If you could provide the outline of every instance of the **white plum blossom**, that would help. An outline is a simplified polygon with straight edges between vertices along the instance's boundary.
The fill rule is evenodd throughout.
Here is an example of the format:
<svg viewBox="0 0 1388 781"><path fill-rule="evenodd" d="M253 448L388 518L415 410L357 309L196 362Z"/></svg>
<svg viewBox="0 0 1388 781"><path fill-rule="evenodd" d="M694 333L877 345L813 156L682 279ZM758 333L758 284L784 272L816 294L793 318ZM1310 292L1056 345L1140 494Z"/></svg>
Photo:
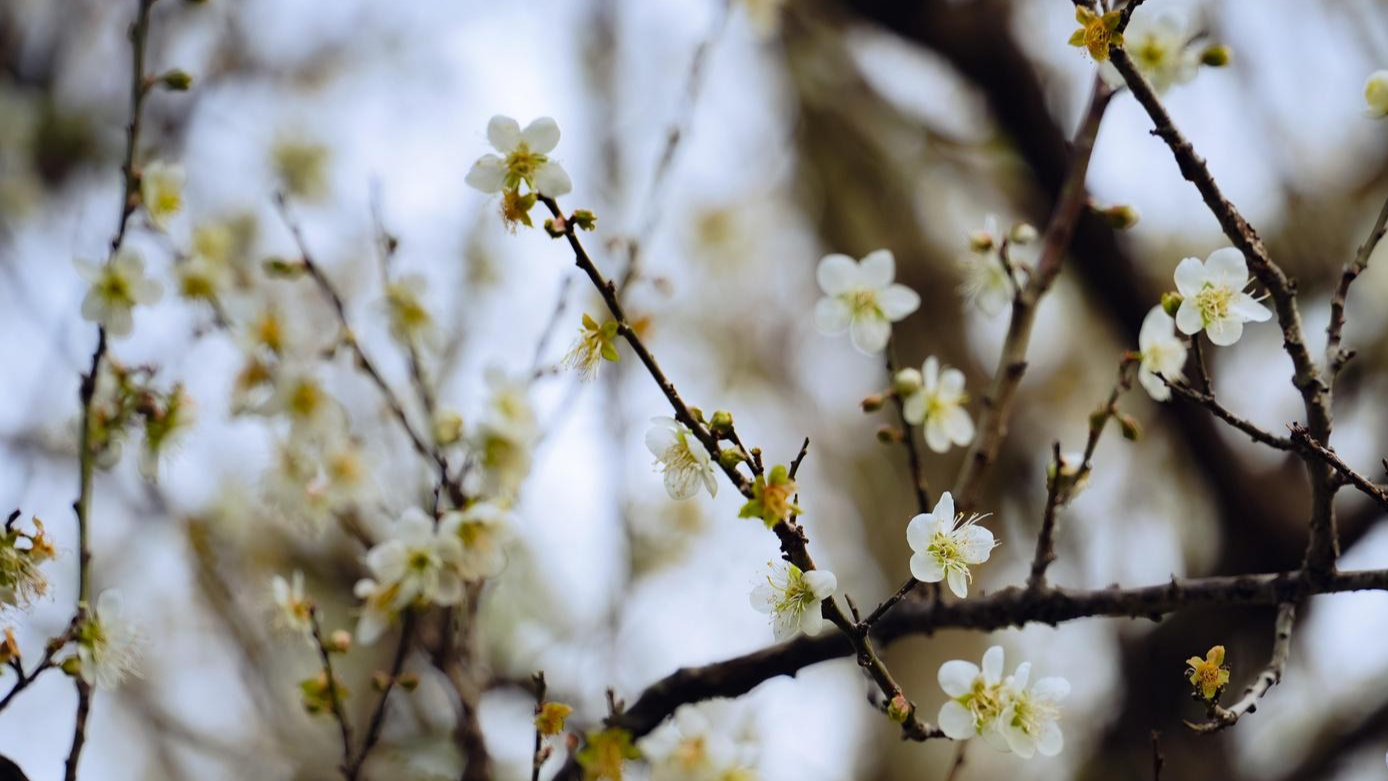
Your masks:
<svg viewBox="0 0 1388 781"><path fill-rule="evenodd" d="M1365 114L1372 118L1379 118L1388 117L1388 70L1380 70L1371 74L1366 81L1364 87L1364 96L1366 104Z"/></svg>
<svg viewBox="0 0 1388 781"><path fill-rule="evenodd" d="M1059 704L1070 694L1071 686L1066 679L1059 677L1046 677L1028 686L1031 666L1028 661L1019 665L1015 673L1004 682L1006 705L996 722L997 728L1012 752L1023 758L1029 758L1039 753L1045 756L1056 756L1063 748L1063 735L1058 722L1060 715Z"/></svg>
<svg viewBox="0 0 1388 781"><path fill-rule="evenodd" d="M132 309L137 305L151 305L158 302L163 292L160 283L145 277L143 259L134 250L122 249L104 265L80 259L75 262L79 272L90 286L82 304L81 311L83 319L103 325L110 337L123 337L129 335L133 329Z"/></svg>
<svg viewBox="0 0 1388 781"><path fill-rule="evenodd" d="M1182 377L1188 350L1183 340L1176 336L1174 320L1159 305L1152 308L1144 318L1139 335L1140 360L1138 380L1154 401L1167 401L1170 396L1170 389L1162 380L1176 381Z"/></svg>
<svg viewBox="0 0 1388 781"><path fill-rule="evenodd" d="M1170 87L1190 82L1196 76L1201 60L1201 51L1191 43L1195 38L1183 16L1169 12L1154 16L1144 13L1135 14L1123 34L1124 48L1135 65L1159 95L1165 93ZM1123 78L1110 61L1101 64L1100 71L1107 83L1116 88L1124 84Z"/></svg>
<svg viewBox="0 0 1388 781"><path fill-rule="evenodd" d="M273 607L272 624L275 629L289 635L298 635L311 640L313 603L306 597L303 571L295 570L289 580L279 575L273 576L271 584Z"/></svg>
<svg viewBox="0 0 1388 781"><path fill-rule="evenodd" d="M136 626L126 614L121 594L112 588L100 593L94 608L88 614L77 634L77 650L82 678L88 684L106 690L115 690L129 675L138 675L138 666L142 653L143 639Z"/></svg>
<svg viewBox="0 0 1388 781"><path fill-rule="evenodd" d="M1250 282L1245 258L1238 249L1227 247L1213 252L1204 263L1193 257L1182 260L1175 271L1174 278L1182 300L1176 316L1176 324L1182 333L1195 336L1203 329L1216 346L1229 346L1240 340L1245 322L1262 322L1271 318L1271 312L1245 291Z"/></svg>
<svg viewBox="0 0 1388 781"><path fill-rule="evenodd" d="M959 289L968 302L990 317L997 315L1010 305L1017 290L1024 282L1022 271L1017 266L1004 263L1002 255L1003 241L999 234L997 216L986 215L984 226L969 235L970 252L959 259L959 265L965 279ZM1035 240L1035 228L1025 223L1020 223L1011 230L1008 240L1009 248L1027 244Z"/></svg>
<svg viewBox="0 0 1388 781"><path fill-rule="evenodd" d="M268 415L282 414L290 421L292 437L301 441L321 442L338 435L346 421L337 401L325 388L310 366L292 364L279 367L275 373L271 395L260 411Z"/></svg>
<svg viewBox="0 0 1388 781"><path fill-rule="evenodd" d="M364 645L374 641L384 629L391 615L416 604L454 605L463 598L463 585L461 570L464 546L456 534L447 534L436 528L433 520L420 509L412 507L393 525L391 537L379 543L366 553L365 562L372 576L357 582L355 592L366 602L358 627L358 638Z"/></svg>
<svg viewBox="0 0 1388 781"><path fill-rule="evenodd" d="M572 191L572 182L562 166L548 157L560 140L560 131L555 120L549 117L537 118L522 131L516 119L498 114L488 122L487 139L500 155L488 154L476 161L466 176L465 183L488 194L517 189L522 181L533 191L548 197L559 197Z"/></svg>
<svg viewBox="0 0 1388 781"><path fill-rule="evenodd" d="M758 611L771 615L775 641L782 642L790 639L801 633L815 637L822 629L824 621L821 610L822 601L831 597L837 589L837 579L830 571L817 569L805 572L793 564L779 562L771 565L771 574L751 592L751 604Z"/></svg>
<svg viewBox="0 0 1388 781"><path fill-rule="evenodd" d="M672 499L681 500L691 498L703 487L714 497L717 492L716 469L706 448L694 436L691 430L681 422L669 417L660 416L652 419L653 425L647 432L645 438L646 445L656 459L656 466L664 472L664 482L667 492Z"/></svg>
<svg viewBox="0 0 1388 781"><path fill-rule="evenodd" d="M946 453L952 444L962 446L969 445L975 434L974 424L964 406L968 400L964 375L957 369L946 367L942 370L937 358L933 356L927 358L922 367L920 388L905 398L903 405L903 413L908 423L922 426L926 443L934 452Z"/></svg>
<svg viewBox="0 0 1388 781"><path fill-rule="evenodd" d="M638 742L643 755L650 763L650 781L750 781L756 777L751 768L755 762L756 748L746 733L746 724L734 714L729 703L713 701L692 705L684 705L676 710L671 720Z"/></svg>
<svg viewBox="0 0 1388 781"><path fill-rule="evenodd" d="M492 370L486 373L486 381L492 393L476 431L474 444L485 471L487 493L495 495L513 496L530 471L533 448L539 433L534 410L529 398L528 383L522 378L510 378L501 372Z"/></svg>
<svg viewBox="0 0 1388 781"><path fill-rule="evenodd" d="M183 202L182 193L185 177L183 168L178 165L157 161L146 165L140 173L141 201L152 224L159 230L164 230L167 226L168 220L182 209Z"/></svg>
<svg viewBox="0 0 1388 781"><path fill-rule="evenodd" d="M997 721L1007 705L1003 674L1004 668L1004 649L1000 646L992 646L983 655L981 668L971 662L960 660L946 661L938 672L938 681L945 694L951 698L941 709L938 716L939 727L953 740L965 740L979 734L994 748L1005 752L1009 750L1005 739L997 729Z"/></svg>
<svg viewBox="0 0 1388 781"><path fill-rule="evenodd" d="M870 253L859 262L843 254L829 254L822 259L817 270L817 280L826 297L819 300L815 312L816 325L823 334L832 335L848 331L855 346L864 353L875 354L882 352L891 336L891 324L903 319L918 309L920 304L920 296L908 287L895 283L895 259L889 250L881 249Z"/></svg>
<svg viewBox="0 0 1388 781"><path fill-rule="evenodd" d="M462 544L462 556L459 563L460 572L465 579L475 579L493 577L501 572L506 560L503 546L508 536L511 523L509 511L495 501L477 501L460 511L451 511L444 514L440 528L442 534L456 536Z"/></svg>
<svg viewBox="0 0 1388 781"><path fill-rule="evenodd" d="M922 582L937 583L944 580L955 595L964 599L971 578L970 567L987 561L996 543L993 534L985 528L977 525L982 516L974 515L965 520L955 514L954 500L949 492L944 492L930 514L918 514L909 523L906 531L908 544L914 553L909 561L913 577Z"/></svg>

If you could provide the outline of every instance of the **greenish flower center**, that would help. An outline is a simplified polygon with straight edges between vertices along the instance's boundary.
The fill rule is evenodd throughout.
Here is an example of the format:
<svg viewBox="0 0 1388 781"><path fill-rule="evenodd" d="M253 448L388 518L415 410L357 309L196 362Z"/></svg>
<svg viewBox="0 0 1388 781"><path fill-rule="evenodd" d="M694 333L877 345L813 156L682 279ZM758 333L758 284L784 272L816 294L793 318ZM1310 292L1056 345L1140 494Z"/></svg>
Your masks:
<svg viewBox="0 0 1388 781"><path fill-rule="evenodd" d="M855 316L860 317L873 314L879 314L880 310L878 304L876 291L869 289L857 289L845 295Z"/></svg>
<svg viewBox="0 0 1388 781"><path fill-rule="evenodd" d="M1206 283L1204 287L1194 295L1194 299L1201 316L1203 324L1207 326L1214 322L1228 318L1235 291L1227 286L1218 286Z"/></svg>
<svg viewBox="0 0 1388 781"><path fill-rule="evenodd" d="M521 141L507 157L505 163L507 168L506 183L507 187L514 189L522 181L533 187L535 175L542 166L547 163L547 156L531 151L526 143Z"/></svg>

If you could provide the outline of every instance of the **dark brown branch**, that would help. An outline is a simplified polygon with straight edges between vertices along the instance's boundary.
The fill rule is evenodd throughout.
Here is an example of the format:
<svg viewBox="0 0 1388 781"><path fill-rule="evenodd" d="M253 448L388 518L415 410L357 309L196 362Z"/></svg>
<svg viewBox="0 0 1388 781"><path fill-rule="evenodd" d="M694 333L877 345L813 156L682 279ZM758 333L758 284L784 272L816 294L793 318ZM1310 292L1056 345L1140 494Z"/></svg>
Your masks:
<svg viewBox="0 0 1388 781"><path fill-rule="evenodd" d="M1301 394L1311 434L1322 441L1329 441L1333 420L1330 389L1310 355L1305 343L1294 283L1270 257L1255 230L1221 191L1204 161L1177 128L1154 91L1123 48L1110 49L1112 59L1134 96L1147 112L1154 125L1153 132L1167 143L1183 176L1194 184L1228 238L1244 256L1252 273L1268 292L1282 332L1284 347L1294 366L1292 382ZM1303 456L1311 486L1310 534L1305 556L1305 567L1314 574L1322 575L1333 570L1339 553L1338 535L1333 501L1335 491L1329 467L1313 458Z"/></svg>
<svg viewBox="0 0 1388 781"><path fill-rule="evenodd" d="M1388 511L1388 492L1345 463L1334 451L1312 437L1308 429L1295 424L1289 427L1294 443L1302 449L1309 452L1332 468L1347 482L1375 501L1380 506Z"/></svg>
<svg viewBox="0 0 1388 781"><path fill-rule="evenodd" d="M1163 381L1175 394L1188 401L1205 408L1218 418L1251 437L1253 441L1284 451L1293 451L1298 448L1292 440L1276 436L1247 420L1236 415L1217 401L1213 395L1195 389L1180 382L1173 382L1163 377Z"/></svg>
<svg viewBox="0 0 1388 781"><path fill-rule="evenodd" d="M902 604L873 627L872 638L884 647L903 637L953 628L989 631L1033 623L1054 624L1096 616L1158 619L1167 614L1199 608L1267 606L1299 601L1310 595L1365 590L1388 591L1388 570L1342 571L1314 580L1305 570L1269 574L1191 579L1138 588L1083 590L1049 588L1036 592L1014 587L989 595L953 602L914 601ZM625 712L614 719L614 726L630 729L637 738L653 730L680 705L717 697L737 697L776 676L791 675L810 665L849 655L854 650L845 637L831 633L811 638L805 637L703 667L683 668L650 685Z"/></svg>
<svg viewBox="0 0 1388 781"><path fill-rule="evenodd" d="M1276 618L1274 641L1270 661L1235 704L1226 709L1217 705L1213 706L1210 720L1199 724L1187 722L1188 726L1197 733L1207 734L1216 732L1232 726L1245 714L1255 712L1258 702L1272 687L1280 683L1290 651L1290 644L1296 611L1296 604L1289 602L1281 605Z"/></svg>
<svg viewBox="0 0 1388 781"><path fill-rule="evenodd" d="M900 394L893 391L891 396L902 431L902 439L907 455L907 462L918 513L927 513L931 512L928 482L924 474L921 456L916 440L914 428L906 418L905 411L905 401ZM894 383L896 374L900 366L895 354L895 340L888 343L886 354L886 366L889 383Z"/></svg>
<svg viewBox="0 0 1388 781"><path fill-rule="evenodd" d="M1359 248L1354 259L1345 265L1331 300L1330 320L1327 329L1326 364L1328 368L1327 382L1332 384L1342 368L1354 355L1353 351L1342 349L1342 333L1345 323L1345 310L1349 288L1360 274L1365 270L1375 249L1388 230L1388 200L1386 200L1369 235Z"/></svg>
<svg viewBox="0 0 1388 781"><path fill-rule="evenodd" d="M1056 558L1054 539L1057 512L1065 486L1062 471L1064 463L1060 450L1060 442L1053 442L1052 470L1048 480L1047 495L1041 528L1038 536L1036 548L1027 585L1028 590L1039 591L1045 588L1046 581L1045 574L1048 567ZM1088 464L1087 456L1079 468L1083 470Z"/></svg>
<svg viewBox="0 0 1388 781"><path fill-rule="evenodd" d="M354 760L347 764L344 773L348 781L355 781L360 775L362 768L371 752L379 741L386 716L389 697L403 672L405 662L412 644L415 615L414 610L408 609L404 612L400 639L396 649L389 675L383 688L378 702L371 716L365 738Z"/></svg>
<svg viewBox="0 0 1388 781"><path fill-rule="evenodd" d="M319 655L321 668L326 680L326 686L331 714L338 725L341 743L342 761L339 768L346 778L351 779L351 759L353 751L350 722L341 697L341 687L333 667L331 657L332 652L323 637L321 624L316 607L310 609L310 624L313 642Z"/></svg>
<svg viewBox="0 0 1388 781"><path fill-rule="evenodd" d="M37 665L29 673L24 672L21 662L17 659L13 660L12 665L18 679L7 694L0 701L0 711L4 710L17 696L47 671L59 667L55 656L71 641L78 626L77 618L75 617L67 628L62 634L48 641L44 654Z"/></svg>
<svg viewBox="0 0 1388 781"><path fill-rule="evenodd" d="M1153 781L1160 781L1162 771L1165 764L1165 758L1160 749L1160 739L1161 733L1153 729L1151 735L1153 770Z"/></svg>
<svg viewBox="0 0 1388 781"><path fill-rule="evenodd" d="M1062 258L1069 248L1070 240L1085 203L1085 178L1101 121L1113 92L1096 76L1088 108L1072 145L1070 167L1043 239L1040 259L1022 291L1015 299L1000 359L991 384L984 398L977 434L966 456L954 489L955 501L962 512L971 512L976 503L978 490L1006 435L1008 422L1026 366L1026 356L1038 304L1060 271Z"/></svg>

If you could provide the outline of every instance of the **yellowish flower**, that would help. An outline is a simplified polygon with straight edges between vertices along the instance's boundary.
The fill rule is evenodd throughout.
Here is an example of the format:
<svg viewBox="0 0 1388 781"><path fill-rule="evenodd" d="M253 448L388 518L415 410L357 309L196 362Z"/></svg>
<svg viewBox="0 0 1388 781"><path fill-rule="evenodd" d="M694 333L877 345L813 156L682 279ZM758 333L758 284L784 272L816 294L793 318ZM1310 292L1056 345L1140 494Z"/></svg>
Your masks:
<svg viewBox="0 0 1388 781"><path fill-rule="evenodd" d="M578 753L577 758L584 771L586 781L596 781L600 779L608 779L612 781L622 781L625 761L640 758L640 753L633 744L631 733L625 729L611 728L606 730L589 732L585 746Z"/></svg>
<svg viewBox="0 0 1388 781"><path fill-rule="evenodd" d="M573 713L573 708L567 704L556 702L545 702L540 708L534 719L535 728L542 736L551 736L556 735L563 731L566 718Z"/></svg>
<svg viewBox="0 0 1388 781"><path fill-rule="evenodd" d="M585 312L582 318L582 325L579 336L565 358L564 364L575 371L584 382L596 378L602 361L618 362L620 358L615 343L619 327L617 321L609 320L600 324Z"/></svg>
<svg viewBox="0 0 1388 781"><path fill-rule="evenodd" d="M1224 665L1225 649L1222 645L1217 645L1209 649L1204 660L1195 655L1187 660L1189 680L1205 700L1215 701L1219 693L1228 685L1230 678L1230 670Z"/></svg>
<svg viewBox="0 0 1388 781"><path fill-rule="evenodd" d="M1098 62L1108 61L1110 47L1123 45L1123 34L1116 29L1122 16L1120 12L1114 11L1101 15L1083 6L1076 6L1076 20L1082 26L1073 33L1068 41L1070 45L1087 49L1092 58Z"/></svg>

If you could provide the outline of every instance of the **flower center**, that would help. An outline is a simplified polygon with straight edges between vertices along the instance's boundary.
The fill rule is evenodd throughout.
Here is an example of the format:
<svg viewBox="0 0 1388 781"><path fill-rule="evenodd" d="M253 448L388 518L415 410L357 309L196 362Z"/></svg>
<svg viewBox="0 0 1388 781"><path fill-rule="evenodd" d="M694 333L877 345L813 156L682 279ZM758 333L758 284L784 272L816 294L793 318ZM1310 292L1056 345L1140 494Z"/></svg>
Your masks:
<svg viewBox="0 0 1388 781"><path fill-rule="evenodd" d="M869 289L857 289L845 295L855 316L863 316L877 312L878 308L876 291Z"/></svg>
<svg viewBox="0 0 1388 781"><path fill-rule="evenodd" d="M1220 672L1219 666L1210 664L1202 664L1195 669L1195 673L1202 685L1210 687L1215 687L1219 686Z"/></svg>
<svg viewBox="0 0 1388 781"><path fill-rule="evenodd" d="M1037 702L1029 696L1024 695L1017 698L1014 703L1014 714L1013 725L1019 728L1028 735L1035 736L1044 722L1054 720L1057 713L1056 709L1046 704Z"/></svg>
<svg viewBox="0 0 1388 781"><path fill-rule="evenodd" d="M539 153L531 152L525 142L520 142L506 158L507 173L506 184L513 189L522 181L533 186L533 179L536 173L547 161L547 157Z"/></svg>
<svg viewBox="0 0 1388 781"><path fill-rule="evenodd" d="M295 384L290 396L289 407L293 415L301 419L311 418L319 408L321 399L318 388L314 383L307 381L300 381Z"/></svg>
<svg viewBox="0 0 1388 781"><path fill-rule="evenodd" d="M928 546L927 551L936 558L945 569L964 568L961 559L961 551L957 540L950 534L942 532L937 532L932 539Z"/></svg>
<svg viewBox="0 0 1388 781"><path fill-rule="evenodd" d="M976 725L982 725L990 722L1001 714L1003 707L1001 688L999 684L989 686L981 676L974 681L972 692L964 697L965 704L974 716Z"/></svg>
<svg viewBox="0 0 1388 781"><path fill-rule="evenodd" d="M120 274L108 268L102 276L99 288L103 297L112 302L127 304L134 304L133 297L128 280Z"/></svg>
<svg viewBox="0 0 1388 781"><path fill-rule="evenodd" d="M1085 44L1089 51L1097 58L1102 53L1106 54L1111 40L1111 32L1099 16L1094 21L1087 25L1085 31Z"/></svg>
<svg viewBox="0 0 1388 781"><path fill-rule="evenodd" d="M429 551L420 549L412 552L408 562L408 568L412 571L419 573L427 572L434 567L434 559Z"/></svg>
<svg viewBox="0 0 1388 781"><path fill-rule="evenodd" d="M1207 283L1195 296L1195 302L1205 325L1225 319L1229 316L1229 311L1234 295L1234 290L1227 286L1218 286Z"/></svg>
<svg viewBox="0 0 1388 781"><path fill-rule="evenodd" d="M1168 49L1158 37L1153 35L1145 37L1135 49L1134 53L1140 62L1147 66L1154 68L1163 64L1168 57Z"/></svg>

